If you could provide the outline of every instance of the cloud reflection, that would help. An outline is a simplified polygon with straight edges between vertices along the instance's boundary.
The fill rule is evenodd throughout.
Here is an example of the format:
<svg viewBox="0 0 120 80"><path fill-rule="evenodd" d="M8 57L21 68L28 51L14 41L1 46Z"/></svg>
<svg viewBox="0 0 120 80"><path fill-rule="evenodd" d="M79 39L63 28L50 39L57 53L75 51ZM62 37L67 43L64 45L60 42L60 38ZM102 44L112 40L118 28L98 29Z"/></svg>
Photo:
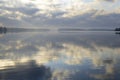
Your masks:
<svg viewBox="0 0 120 80"><path fill-rule="evenodd" d="M28 44L22 43L21 41L17 41L16 44L15 46L15 44L11 46L3 46L7 48L1 48L2 52L4 52L4 54L0 54L1 62L4 60L8 60L6 61L5 61L7 66L7 63L11 63L13 64L15 60L16 59L17 59L22 62L26 62L30 60L36 60L34 61L38 62L36 63L41 65L42 64L49 63L49 62L63 59L65 64L72 65L82 64L82 62L86 59L90 59L92 63L93 63L95 67L97 67L105 65L105 63L109 62L112 59L111 63L116 63L117 59L119 59L119 56L120 48L116 48L114 49L106 47L96 46L98 45L93 45L94 49L90 48L88 48L78 45L67 43L54 44L57 46L62 46L58 48L57 48L51 43L50 45L49 42L46 46L34 45L35 46ZM35 54L33 54L28 53L24 54L25 49L31 49L36 50L32 52ZM22 51L24 53L19 53ZM14 60L13 61L13 62L10 61ZM1 46L3 47L2 44ZM18 53L13 53L16 52ZM10 51L11 49L11 53ZM12 52L13 51L15 52Z"/></svg>
<svg viewBox="0 0 120 80"><path fill-rule="evenodd" d="M43 44L41 39L38 39L38 42L34 41L33 37L32 36L33 42L31 40L29 43L29 38L27 39L27 43L25 40L19 39L12 41L14 40L7 40L9 41L4 44L4 41L0 43L0 64L1 62L0 68L0 76L4 74L1 72L2 71L3 71L11 69L14 71L20 72L22 75L25 74L24 78L29 79L28 75L26 68L26 66L28 70L29 66L31 69L31 60L32 62L32 66L37 65L35 66L40 67L42 66L40 65L50 66L53 70L51 73L52 76L51 77L52 80L64 80L68 79L75 80L82 79L87 80L85 79L89 78L93 80L98 79L111 79L115 76L119 69L117 66L119 66L120 54L120 49L119 45L115 45L118 44L118 40L114 40L107 40L111 38L112 37L104 38L100 38L100 35L98 36L99 38L89 37L85 38L87 37L82 38L77 36L73 37L72 35L72 39L68 34L67 39L62 37L62 41L60 36L54 38L50 36L49 39L42 37L43 40L44 38L44 42ZM13 79L13 73L12 75L8 74L7 71L5 74L7 74L5 79L10 78L11 78L10 75ZM17 69L20 69L21 66L25 68L22 69L25 69L26 72L21 72ZM16 77L17 75L19 79L19 74L15 74ZM16 80L20 80L18 79L16 78ZM115 41L116 41L116 43L113 42ZM12 71L9 72L12 73ZM31 74L31 73L29 74L30 76ZM106 43L111 43L109 44ZM31 80L32 80L32 78L30 79Z"/></svg>

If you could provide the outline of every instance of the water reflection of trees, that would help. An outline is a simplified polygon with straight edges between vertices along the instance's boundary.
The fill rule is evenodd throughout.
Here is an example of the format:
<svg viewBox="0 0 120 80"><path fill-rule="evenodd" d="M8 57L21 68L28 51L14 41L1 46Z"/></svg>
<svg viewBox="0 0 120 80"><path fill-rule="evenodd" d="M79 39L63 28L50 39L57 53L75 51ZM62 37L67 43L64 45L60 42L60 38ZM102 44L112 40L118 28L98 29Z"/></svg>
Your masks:
<svg viewBox="0 0 120 80"><path fill-rule="evenodd" d="M120 32L115 32L116 35L120 35Z"/></svg>
<svg viewBox="0 0 120 80"><path fill-rule="evenodd" d="M17 64L14 68L10 68L2 70L0 70L0 80L49 80L51 76L51 72L50 68L47 67L43 65L39 66L34 62L36 61L30 61L30 62L22 64Z"/></svg>

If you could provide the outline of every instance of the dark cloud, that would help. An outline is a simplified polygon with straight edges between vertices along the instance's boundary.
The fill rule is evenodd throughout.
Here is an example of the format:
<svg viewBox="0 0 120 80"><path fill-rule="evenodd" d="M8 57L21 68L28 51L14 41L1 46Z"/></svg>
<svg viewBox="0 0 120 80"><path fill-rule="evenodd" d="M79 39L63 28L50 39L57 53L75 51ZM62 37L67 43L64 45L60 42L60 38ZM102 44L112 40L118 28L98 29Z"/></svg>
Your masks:
<svg viewBox="0 0 120 80"><path fill-rule="evenodd" d="M95 13L87 13L89 14L85 14L81 16L77 16L72 18L58 18L46 19L43 23L39 23L39 21L36 21L34 22L38 25L36 26L47 24L45 25L49 25L47 27L51 26L60 27L58 28L63 27L72 27L76 28L74 27L87 28L113 28L113 29L119 26L120 25L119 21L120 21L119 17L120 15L118 14L114 14L102 15L94 17L93 17ZM31 18L30 20L32 20Z"/></svg>

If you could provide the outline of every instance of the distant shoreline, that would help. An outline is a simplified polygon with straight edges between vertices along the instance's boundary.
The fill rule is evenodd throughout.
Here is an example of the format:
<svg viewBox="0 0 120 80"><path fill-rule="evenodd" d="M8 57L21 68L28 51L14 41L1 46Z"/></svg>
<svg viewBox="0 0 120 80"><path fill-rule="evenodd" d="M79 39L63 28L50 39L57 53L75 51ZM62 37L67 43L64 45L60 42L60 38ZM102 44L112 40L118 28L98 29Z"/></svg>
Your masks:
<svg viewBox="0 0 120 80"><path fill-rule="evenodd" d="M116 31L115 29L82 29L78 28L80 29L76 28L60 28L56 29L52 28L54 29L40 28L10 28L2 27L2 30L1 28L0 33L13 33L26 32L52 32L56 31L61 32L76 32L89 31L95 31L93 32L98 31L111 31L120 32L120 31ZM5 28L5 29L4 30L4 28Z"/></svg>
<svg viewBox="0 0 120 80"><path fill-rule="evenodd" d="M74 28L70 29L64 28L65 29L60 29L57 31L116 31L112 29L72 29Z"/></svg>

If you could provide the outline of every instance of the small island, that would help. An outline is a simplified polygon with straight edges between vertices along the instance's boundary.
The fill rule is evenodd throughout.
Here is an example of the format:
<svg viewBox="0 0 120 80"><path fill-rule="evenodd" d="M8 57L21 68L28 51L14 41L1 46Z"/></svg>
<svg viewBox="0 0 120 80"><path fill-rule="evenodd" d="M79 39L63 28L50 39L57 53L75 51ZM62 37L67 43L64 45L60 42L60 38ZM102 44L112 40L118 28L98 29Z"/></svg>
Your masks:
<svg viewBox="0 0 120 80"><path fill-rule="evenodd" d="M4 26L0 26L0 33L6 33L7 32L7 28Z"/></svg>
<svg viewBox="0 0 120 80"><path fill-rule="evenodd" d="M115 34L120 35L120 28L116 28L115 30Z"/></svg>
<svg viewBox="0 0 120 80"><path fill-rule="evenodd" d="M115 31L120 31L120 28L116 28Z"/></svg>

